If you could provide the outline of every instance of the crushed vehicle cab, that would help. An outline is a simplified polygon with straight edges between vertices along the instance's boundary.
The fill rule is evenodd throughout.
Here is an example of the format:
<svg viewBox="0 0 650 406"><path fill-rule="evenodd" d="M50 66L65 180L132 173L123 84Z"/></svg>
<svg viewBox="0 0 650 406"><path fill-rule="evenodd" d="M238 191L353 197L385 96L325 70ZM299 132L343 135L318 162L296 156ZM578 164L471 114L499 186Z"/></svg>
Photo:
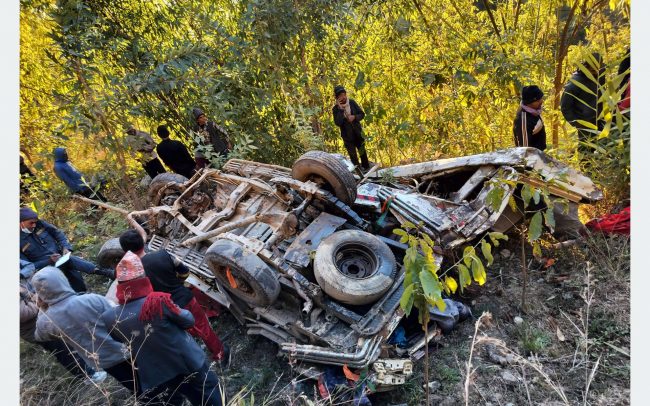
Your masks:
<svg viewBox="0 0 650 406"><path fill-rule="evenodd" d="M522 179L532 168L548 180L558 177L551 192L574 203L598 200L602 196L589 179L533 148L517 148L493 153L386 168L362 179L351 172L352 165L341 156L318 151L306 152L290 168L232 159L220 170L202 170L189 179L170 173L158 175L149 186L150 209L128 213L129 223L146 236L149 250L164 249L182 261L192 272L187 282L227 308L251 335L261 335L277 343L281 351L293 360L301 360L306 374L310 365L346 365L351 368L369 368L377 390L386 390L403 383L412 370L412 360L425 344L421 331L399 345L387 343L405 316L398 305L403 291L403 272L400 264L406 247L395 239L391 231L405 221L422 224L422 229L436 241L440 262L446 252L478 237L487 230L508 228L503 224L517 222L516 216L506 211L511 190L504 194L502 204L495 210L485 204L486 195L497 183L488 181L498 176ZM113 266L122 256L117 238L105 243L98 257L100 265ZM465 313L460 306L448 306L448 314L437 314L442 322L454 311L456 320Z"/></svg>

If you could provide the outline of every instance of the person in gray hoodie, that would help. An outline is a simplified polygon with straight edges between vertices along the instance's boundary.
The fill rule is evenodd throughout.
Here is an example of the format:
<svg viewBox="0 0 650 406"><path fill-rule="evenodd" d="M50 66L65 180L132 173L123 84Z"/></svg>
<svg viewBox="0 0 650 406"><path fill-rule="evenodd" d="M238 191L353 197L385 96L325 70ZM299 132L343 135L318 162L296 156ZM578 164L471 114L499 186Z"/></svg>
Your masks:
<svg viewBox="0 0 650 406"><path fill-rule="evenodd" d="M140 393L136 377L135 367L130 361L129 351L125 345L113 339L100 315L113 307L106 298L97 294L77 294L71 287L64 274L58 268L47 266L32 276L32 284L38 296L37 301L40 310L36 323L36 328L34 335L35 341L49 341L55 339L61 339L71 351L75 351L88 365L96 370L102 369L112 376L128 389L133 392Z"/></svg>

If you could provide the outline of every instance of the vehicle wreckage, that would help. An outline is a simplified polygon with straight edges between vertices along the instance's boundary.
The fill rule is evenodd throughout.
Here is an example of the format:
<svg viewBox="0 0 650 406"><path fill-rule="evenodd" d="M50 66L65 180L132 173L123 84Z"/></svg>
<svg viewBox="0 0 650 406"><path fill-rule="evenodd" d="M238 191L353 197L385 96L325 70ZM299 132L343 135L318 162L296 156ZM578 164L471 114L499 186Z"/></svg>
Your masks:
<svg viewBox="0 0 650 406"><path fill-rule="evenodd" d="M569 202L569 214L558 213L556 232L565 223L563 233L578 228L577 205L601 200L602 194L589 178L534 148L515 148L482 154L392 167L355 175L353 165L342 156L313 150L304 154L290 168L236 159L229 160L221 170L205 169L188 179L173 173L160 174L149 184L148 197L151 208L127 213L129 223L147 237L148 250L164 249L182 261L192 272L187 282L229 310L239 322L246 325L248 335L261 335L276 343L284 355L301 362L303 372L316 374L320 365L337 365L370 370L368 376L377 390L388 390L405 382L425 342L421 329L416 329L409 339L397 345L389 337L407 320L399 306L404 275L400 264L406 248L391 231L406 221L416 224L435 241L439 262L453 250L491 230L505 232L523 217L507 203L516 188L497 180L506 179L547 186L551 195ZM123 255L117 238L107 241L98 254L98 265L114 267ZM462 305L451 301L445 313L432 309L433 320L453 323L467 314ZM496 208L485 201L494 187L503 187L502 202ZM430 339L438 330L432 328Z"/></svg>

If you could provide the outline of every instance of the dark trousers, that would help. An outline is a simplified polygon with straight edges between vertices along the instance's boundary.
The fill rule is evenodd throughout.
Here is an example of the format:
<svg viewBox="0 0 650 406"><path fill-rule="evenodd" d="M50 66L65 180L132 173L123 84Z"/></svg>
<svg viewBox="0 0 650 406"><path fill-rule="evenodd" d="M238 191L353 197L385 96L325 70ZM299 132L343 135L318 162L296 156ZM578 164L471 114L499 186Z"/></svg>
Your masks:
<svg viewBox="0 0 650 406"><path fill-rule="evenodd" d="M192 405L211 406L222 406L221 393L218 386L219 382L218 378L214 372L209 369L209 366L206 361L199 370L189 375L180 375L166 382L147 392L141 400L144 404L161 404L182 405L183 401L182 396L186 397L190 401Z"/></svg>
<svg viewBox="0 0 650 406"><path fill-rule="evenodd" d="M91 274L95 273L96 265L77 256L71 256L68 262L60 266L60 268L70 283L71 286L75 292L85 292L87 289L83 278L80 272Z"/></svg>
<svg viewBox="0 0 650 406"><path fill-rule="evenodd" d="M204 168L210 164L206 158L196 157L195 156L196 166L196 170L200 170L200 169Z"/></svg>
<svg viewBox="0 0 650 406"><path fill-rule="evenodd" d="M136 378L137 374L134 366L128 361L124 361L108 368L104 368L105 371L133 393L140 394L141 392Z"/></svg>
<svg viewBox="0 0 650 406"><path fill-rule="evenodd" d="M166 172L162 164L158 158L149 161L143 164L143 167L147 173L152 179L157 175Z"/></svg>
<svg viewBox="0 0 650 406"><path fill-rule="evenodd" d="M370 169L369 161L367 155L365 147L365 139L361 138L353 142L344 141L344 145L347 150L351 160L354 165L359 166L359 160L357 156L357 150L359 151L359 155L361 158L361 164L364 170Z"/></svg>
<svg viewBox="0 0 650 406"><path fill-rule="evenodd" d="M85 185L82 189L75 192L76 193L87 198L104 202L107 202L106 198L98 191L100 190L94 191L90 188L86 186Z"/></svg>
<svg viewBox="0 0 650 406"><path fill-rule="evenodd" d="M84 379L92 375L96 372L86 364L84 360L79 357L76 353L71 353L65 343L61 340L51 340L53 341L41 342L35 342L54 356L60 364L74 376L80 379Z"/></svg>

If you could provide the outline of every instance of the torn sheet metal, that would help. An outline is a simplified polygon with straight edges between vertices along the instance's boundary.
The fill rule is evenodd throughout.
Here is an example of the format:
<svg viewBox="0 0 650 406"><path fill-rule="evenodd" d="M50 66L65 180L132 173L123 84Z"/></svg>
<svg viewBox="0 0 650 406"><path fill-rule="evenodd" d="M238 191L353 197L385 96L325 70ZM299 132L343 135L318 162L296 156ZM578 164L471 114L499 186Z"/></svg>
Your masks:
<svg viewBox="0 0 650 406"><path fill-rule="evenodd" d="M603 199L603 194L590 179L578 171L561 162L556 160L538 149L527 147L519 147L461 157L443 159L432 161L386 168L378 171L378 177L389 173L395 178L408 178L439 173L444 174L459 170L487 165L502 166L524 167L540 173L546 182L552 181L559 187L579 195L582 202L593 202Z"/></svg>
<svg viewBox="0 0 650 406"><path fill-rule="evenodd" d="M347 221L343 218L323 212L300 233L289 247L284 255L284 259L297 267L302 268L307 267L311 260L310 253L316 249L322 240L336 231L336 229Z"/></svg>

